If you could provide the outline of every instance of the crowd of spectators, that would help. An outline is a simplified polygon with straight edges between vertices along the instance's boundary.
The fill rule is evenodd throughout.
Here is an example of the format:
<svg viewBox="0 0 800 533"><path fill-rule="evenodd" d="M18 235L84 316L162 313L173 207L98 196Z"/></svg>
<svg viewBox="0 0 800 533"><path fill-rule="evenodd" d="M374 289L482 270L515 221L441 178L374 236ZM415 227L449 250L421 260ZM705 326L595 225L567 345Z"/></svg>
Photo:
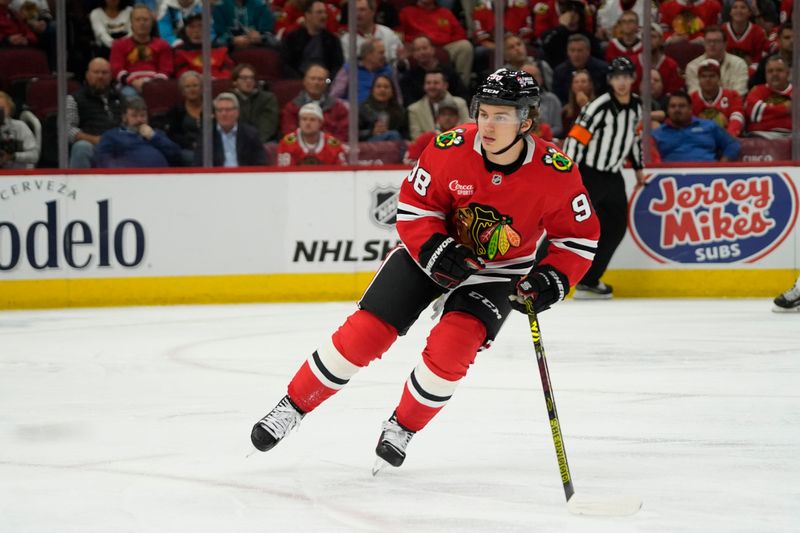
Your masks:
<svg viewBox="0 0 800 533"><path fill-rule="evenodd" d="M494 67L494 50L501 46L506 67L529 71L543 88L538 134L558 142L567 137L582 108L607 91L607 66L615 57L627 56L637 68L636 92L642 77L642 30L651 34L653 156L660 161L711 161L737 158L741 137L781 138L791 134L792 1L782 0L511 0L505 5L504 42L495 42L493 2L488 0L356 0L357 56L350 58L346 0L215 0L212 4L210 73L215 80L229 80L230 86L214 100L213 162L220 166L265 165L270 144L278 165L344 163L347 153L349 72L357 69L358 138L364 142L395 141L409 163L432 136L467 120L470 92ZM113 166L192 166L201 161L203 12L201 0L149 0L132 5L128 0L86 0L70 3L70 68L83 85L66 98L70 167ZM55 30L52 0L0 0L0 48L39 48L55 71ZM25 102L0 92L0 167L34 166L41 146L32 151L33 127L18 118ZM273 49L281 78L303 80L297 95L281 104L254 66L233 60L238 50ZM159 116L149 115L143 88L157 80L178 80L182 102ZM642 28L643 9L652 7L652 27Z"/></svg>

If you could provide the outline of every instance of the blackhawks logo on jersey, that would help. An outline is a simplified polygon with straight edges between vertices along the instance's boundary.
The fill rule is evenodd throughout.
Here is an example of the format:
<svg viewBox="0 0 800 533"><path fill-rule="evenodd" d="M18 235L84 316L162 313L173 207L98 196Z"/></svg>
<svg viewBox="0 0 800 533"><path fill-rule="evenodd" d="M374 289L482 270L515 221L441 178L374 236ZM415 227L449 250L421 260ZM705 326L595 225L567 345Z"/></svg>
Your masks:
<svg viewBox="0 0 800 533"><path fill-rule="evenodd" d="M508 215L501 214L495 209L489 206L472 203L467 207L459 208L456 215L456 230L459 242L473 249L476 254L489 260L493 260L498 254L505 255L511 247L519 247L521 243L521 238L519 234L512 226L512 218Z"/></svg>
<svg viewBox="0 0 800 533"><path fill-rule="evenodd" d="M545 152L547 152L542 159L545 164L552 167L561 172L566 172L570 171L573 165L573 161L568 157L550 145Z"/></svg>
<svg viewBox="0 0 800 533"><path fill-rule="evenodd" d="M464 141L463 134L466 131L462 128L457 128L457 129L444 132L436 136L434 140L434 146L441 149L446 149L455 146L461 145Z"/></svg>

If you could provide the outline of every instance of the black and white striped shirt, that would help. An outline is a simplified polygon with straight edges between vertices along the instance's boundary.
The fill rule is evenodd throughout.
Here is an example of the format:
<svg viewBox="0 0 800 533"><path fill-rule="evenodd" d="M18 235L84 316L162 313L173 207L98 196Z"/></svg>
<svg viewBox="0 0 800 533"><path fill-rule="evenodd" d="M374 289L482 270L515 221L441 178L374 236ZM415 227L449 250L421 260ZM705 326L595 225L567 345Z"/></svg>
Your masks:
<svg viewBox="0 0 800 533"><path fill-rule="evenodd" d="M626 159L632 157L633 168L639 169L643 167L641 139L636 130L641 120L642 112L641 102L638 96L632 94L629 103L624 105L618 102L609 91L583 107L563 146L564 153L576 162L601 172L616 173L620 171Z"/></svg>

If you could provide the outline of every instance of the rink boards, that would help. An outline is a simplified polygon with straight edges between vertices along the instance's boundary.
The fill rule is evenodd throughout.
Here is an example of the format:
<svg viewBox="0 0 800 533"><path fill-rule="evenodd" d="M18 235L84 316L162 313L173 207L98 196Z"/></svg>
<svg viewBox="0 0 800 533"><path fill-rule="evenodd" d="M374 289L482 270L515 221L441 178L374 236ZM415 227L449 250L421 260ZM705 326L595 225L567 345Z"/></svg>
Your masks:
<svg viewBox="0 0 800 533"><path fill-rule="evenodd" d="M191 303L348 300L357 298L368 284L383 255L399 241L394 226L397 189L409 170L403 167L349 168L343 170L259 172L248 171L73 174L36 172L0 175L0 308L16 308ZM634 189L632 174L625 174L630 198L629 230L604 280L614 285L618 296L773 296L793 283L800 268L800 246L797 222L800 167L735 166L729 167L650 169L648 187Z"/></svg>

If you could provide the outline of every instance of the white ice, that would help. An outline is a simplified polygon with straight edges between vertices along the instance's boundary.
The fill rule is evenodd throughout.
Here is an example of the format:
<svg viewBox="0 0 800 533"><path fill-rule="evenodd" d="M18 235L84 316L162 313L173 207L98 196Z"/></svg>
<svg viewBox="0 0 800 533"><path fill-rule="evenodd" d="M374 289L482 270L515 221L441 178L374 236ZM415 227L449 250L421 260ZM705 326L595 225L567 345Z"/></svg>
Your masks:
<svg viewBox="0 0 800 533"><path fill-rule="evenodd" d="M448 406L410 444L406 465L370 476L381 421L391 414L432 324L427 315L381 359L357 375L345 389L314 412L277 449L248 457L250 427L282 397L289 379L310 351L352 311L353 303L88 309L0 312L0 532L351 532L355 531L470 532L800 532L800 314L773 315L770 300L630 300L604 302L567 302L541 315L542 331L575 489L593 495L636 495L645 501L640 513L626 518L575 517L567 512L531 341L523 315L513 315L492 349L482 353Z"/></svg>

